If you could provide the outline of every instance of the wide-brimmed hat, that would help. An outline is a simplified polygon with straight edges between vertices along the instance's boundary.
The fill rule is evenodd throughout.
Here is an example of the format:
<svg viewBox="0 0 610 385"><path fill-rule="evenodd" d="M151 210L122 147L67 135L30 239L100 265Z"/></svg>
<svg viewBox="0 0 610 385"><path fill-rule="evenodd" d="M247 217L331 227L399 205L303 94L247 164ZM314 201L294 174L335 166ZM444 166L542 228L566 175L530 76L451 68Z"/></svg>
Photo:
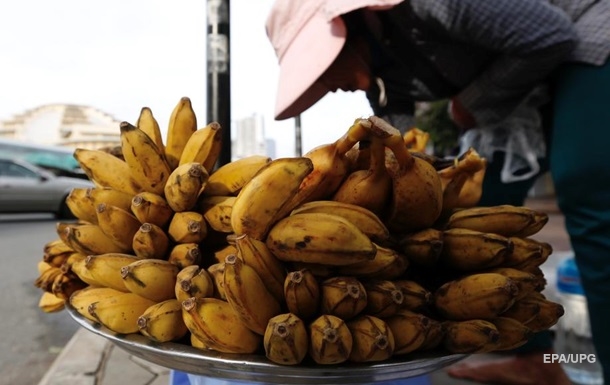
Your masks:
<svg viewBox="0 0 610 385"><path fill-rule="evenodd" d="M278 58L280 69L275 111L275 119L280 120L296 116L312 106L330 90L317 80L332 63L340 52L346 40L347 28L340 15L362 8L387 9L405 0L276 0L267 19L266 30Z"/></svg>

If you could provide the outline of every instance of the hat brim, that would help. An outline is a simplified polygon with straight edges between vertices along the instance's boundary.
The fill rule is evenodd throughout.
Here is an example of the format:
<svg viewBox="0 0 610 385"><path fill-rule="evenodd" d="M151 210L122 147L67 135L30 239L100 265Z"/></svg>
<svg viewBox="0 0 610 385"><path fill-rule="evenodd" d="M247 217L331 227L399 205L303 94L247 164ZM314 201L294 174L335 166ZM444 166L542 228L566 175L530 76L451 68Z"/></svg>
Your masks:
<svg viewBox="0 0 610 385"><path fill-rule="evenodd" d="M275 116L276 121L293 117L300 114L314 104L329 92L328 88L318 81L320 77L330 66L340 52L346 40L346 25L339 16L329 20L320 15L316 15L307 22L286 51L280 60L279 82L276 99Z"/></svg>

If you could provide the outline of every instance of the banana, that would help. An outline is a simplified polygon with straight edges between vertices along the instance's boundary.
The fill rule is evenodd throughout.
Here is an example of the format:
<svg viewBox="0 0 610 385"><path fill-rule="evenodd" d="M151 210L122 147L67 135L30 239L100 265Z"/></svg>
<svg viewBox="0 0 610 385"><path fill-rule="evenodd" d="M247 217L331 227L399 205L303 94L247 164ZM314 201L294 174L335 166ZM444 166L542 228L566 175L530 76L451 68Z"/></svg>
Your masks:
<svg viewBox="0 0 610 385"><path fill-rule="evenodd" d="M90 194L91 188L73 188L65 199L65 203L75 217L81 220L95 224L97 224L97 216L94 202Z"/></svg>
<svg viewBox="0 0 610 385"><path fill-rule="evenodd" d="M230 196L237 195L244 185L249 182L260 169L272 160L270 157L261 155L253 155L238 159L221 166L213 171L209 169L210 175L208 181L204 190L203 194L207 196Z"/></svg>
<svg viewBox="0 0 610 385"><path fill-rule="evenodd" d="M179 165L193 162L200 163L208 173L211 173L217 161L221 151L222 139L222 132L221 125L216 122L211 122L204 127L193 132L186 143L179 159Z"/></svg>
<svg viewBox="0 0 610 385"><path fill-rule="evenodd" d="M440 346L444 339L444 330L443 325L440 321L430 318L429 319L429 323L428 330L425 336L425 340L419 348L420 351L427 351L435 349Z"/></svg>
<svg viewBox="0 0 610 385"><path fill-rule="evenodd" d="M411 280L402 279L398 280L394 280L393 282L396 287L402 291L403 299L401 308L408 310L417 311L422 311L427 309L431 302L432 296L431 292L415 281Z"/></svg>
<svg viewBox="0 0 610 385"><path fill-rule="evenodd" d="M264 240L271 227L280 219L289 213L295 207L290 200L295 196L303 179L313 171L313 164L308 158L297 157L295 158L281 158L273 160L262 167L258 172L240 191L232 207L231 216L231 226L237 235L246 234L255 239Z"/></svg>
<svg viewBox="0 0 610 385"><path fill-rule="evenodd" d="M120 273L126 288L133 293L156 302L161 302L170 299L175 298L175 288L177 280L177 275L180 270L177 266L165 260L155 259L141 259L124 266L120 269Z"/></svg>
<svg viewBox="0 0 610 385"><path fill-rule="evenodd" d="M68 300L71 307L78 313L84 317L92 321L97 322L97 320L89 313L88 309L90 305L102 299L117 296L123 293L123 292L107 287L97 286L89 286L73 293Z"/></svg>
<svg viewBox="0 0 610 385"><path fill-rule="evenodd" d="M190 337L190 344L195 348L202 350L211 350L204 342L199 339L193 334L191 332Z"/></svg>
<svg viewBox="0 0 610 385"><path fill-rule="evenodd" d="M280 302L284 302L284 285L287 273L283 263L274 256L263 241L251 238L246 234L234 237L233 241L237 251L236 255L247 265L253 268L261 279L271 294Z"/></svg>
<svg viewBox="0 0 610 385"><path fill-rule="evenodd" d="M323 279L329 278L337 275L336 266L327 265L312 263L295 262L288 264L290 270L300 270L305 269L310 271L316 278Z"/></svg>
<svg viewBox="0 0 610 385"><path fill-rule="evenodd" d="M262 336L270 319L281 313L281 305L269 291L260 277L253 268L247 265L239 258L235 255L228 255L225 260L225 267L223 275L225 294L228 302L236 312L243 323L254 332Z"/></svg>
<svg viewBox="0 0 610 385"><path fill-rule="evenodd" d="M43 292L39 299L38 306L43 312L47 313L51 313L60 311L65 308L65 299L57 297L53 293L47 292Z"/></svg>
<svg viewBox="0 0 610 385"><path fill-rule="evenodd" d="M225 286L224 279L225 264L224 261L210 265L207 269L208 274L212 277L213 282L214 286L214 292L213 296L216 298L227 301L226 300Z"/></svg>
<svg viewBox="0 0 610 385"><path fill-rule="evenodd" d="M290 262L296 262L315 263L338 266L347 265L374 259L376 252L376 248L372 241L359 229L352 223L345 219L335 215L319 213L303 213L291 215L282 219L273 226L269 232L266 241L269 250L280 260Z"/></svg>
<svg viewBox="0 0 610 385"><path fill-rule="evenodd" d="M506 266L516 267L528 265L538 265L543 263L547 259L543 256L544 251L542 242L537 241L531 238L510 237L509 239L513 244L513 251L506 256L504 264Z"/></svg>
<svg viewBox="0 0 610 385"><path fill-rule="evenodd" d="M214 298L191 298L182 302L183 316L186 325L190 332L207 347L216 351L227 353L242 353L247 354L256 352L262 344L263 337L249 329L241 320L239 316L228 302Z"/></svg>
<svg viewBox="0 0 610 385"><path fill-rule="evenodd" d="M263 345L265 352L265 356L272 362L283 365L296 365L302 362L307 355L309 347L309 338L305 324L299 317L291 313L284 313L272 317L269 321L264 334Z"/></svg>
<svg viewBox="0 0 610 385"><path fill-rule="evenodd" d="M60 254L70 251L73 251L64 241L58 238L50 241L44 244L43 249L43 253L44 255L51 254L49 255Z"/></svg>
<svg viewBox="0 0 610 385"><path fill-rule="evenodd" d="M362 278L385 280L391 280L402 276L409 266L409 261L405 256L392 249L375 244L376 249L376 253L373 260L366 261L345 266L339 266L337 270L337 274L342 275L347 275Z"/></svg>
<svg viewBox="0 0 610 385"><path fill-rule="evenodd" d="M388 359L394 354L395 346L395 340L392 332L387 323L383 319L368 315L362 315L346 323L351 333L353 341L353 345L351 353L349 356L349 361L354 362L376 362Z"/></svg>
<svg viewBox="0 0 610 385"><path fill-rule="evenodd" d="M125 334L136 333L139 331L138 322L138 318L151 306L156 302L132 293L125 292L112 296L102 298L97 301L90 304L88 308L89 313L100 323L107 328L117 333Z"/></svg>
<svg viewBox="0 0 610 385"><path fill-rule="evenodd" d="M492 320L491 321L496 327L499 333L499 339L490 347L495 351L502 351L515 349L527 343L533 334L532 330L530 329L522 323L514 319L506 317L499 317Z"/></svg>
<svg viewBox="0 0 610 385"><path fill-rule="evenodd" d="M292 210L291 215L305 213L322 213L336 215L344 218L352 223L357 227L365 234L374 241L383 243L389 239L390 235L389 230L375 213L363 207L358 206L354 204L324 200L318 200L305 203Z"/></svg>
<svg viewBox="0 0 610 385"><path fill-rule="evenodd" d="M197 118L192 106L191 100L187 97L182 97L171 113L169 124L167 130L165 153L167 162L171 169L175 169L178 165L185 146L191 136L197 129Z"/></svg>
<svg viewBox="0 0 610 385"><path fill-rule="evenodd" d="M385 319L386 322L394 337L395 343L394 355L401 355L410 353L419 349L424 344L429 329L430 319L424 315L405 309L400 309L393 315Z"/></svg>
<svg viewBox="0 0 610 385"><path fill-rule="evenodd" d="M407 147L410 151L423 152L426 150L430 135L429 133L422 130L416 127L412 127L407 130L403 135L403 139Z"/></svg>
<svg viewBox="0 0 610 385"><path fill-rule="evenodd" d="M538 304L540 308L539 314L524 325L534 332L539 332L550 328L557 323L559 319L563 316L565 311L562 305L547 299L540 293L535 292L526 297L528 300Z"/></svg>
<svg viewBox="0 0 610 385"><path fill-rule="evenodd" d="M148 107L142 107L140 113L136 122L136 127L146 134L154 143L159 150L164 153L165 147L160 127L150 108Z"/></svg>
<svg viewBox="0 0 610 385"><path fill-rule="evenodd" d="M106 254L90 255L85 259L85 268L94 281L98 282L104 286L109 287L124 292L128 292L129 290L126 286L124 281L121 276L121 268L140 259L137 256L128 254L116 253L104 253Z"/></svg>
<svg viewBox="0 0 610 385"><path fill-rule="evenodd" d="M500 235L492 233L485 233L473 230L462 228L452 228L444 231L443 236L443 246L439 262L442 266L463 271L472 271L501 265L504 261L507 255L511 253L513 249L513 244L510 239Z"/></svg>
<svg viewBox="0 0 610 385"><path fill-rule="evenodd" d="M201 252L198 243L183 243L181 244L177 244L170 250L168 258L167 256L167 261L175 265L180 269L193 265L198 265L201 260Z"/></svg>
<svg viewBox="0 0 610 385"><path fill-rule="evenodd" d="M146 309L142 315L137 320L137 324L140 333L154 341L161 342L177 341L186 336L189 331L185 324L182 314L182 305L180 300L173 298L155 304Z"/></svg>
<svg viewBox="0 0 610 385"><path fill-rule="evenodd" d="M118 244L117 242L103 232L100 226L92 224L75 224L69 225L65 228L65 239L64 241L76 251L82 254L89 255L94 255L108 253L127 253L131 251L131 249Z"/></svg>
<svg viewBox="0 0 610 385"><path fill-rule="evenodd" d="M174 213L164 197L154 193L145 191L133 196L131 202L130 209L134 216L142 223L151 223L161 228L166 228Z"/></svg>
<svg viewBox="0 0 610 385"><path fill-rule="evenodd" d="M95 279L93 277L89 271L86 266L86 257L81 260L78 260L71 264L70 268L71 272L77 276L80 280L86 283L91 286L103 286L103 284Z"/></svg>
<svg viewBox="0 0 610 385"><path fill-rule="evenodd" d="M71 294L78 290L82 289L88 286L87 284L82 281L74 275L69 273L68 274L62 273L57 276L54 280L51 287L51 293L57 297L66 300L68 300Z"/></svg>
<svg viewBox="0 0 610 385"><path fill-rule="evenodd" d="M489 321L477 319L472 319L461 321L443 321L444 333L443 347L451 353L482 353L490 351L494 345L499 339L499 333L495 325Z"/></svg>
<svg viewBox="0 0 610 385"><path fill-rule="evenodd" d="M203 215L210 228L216 231L224 233L233 233L233 229L231 223L231 215L233 204L235 203L236 197L232 196L206 196L201 199L198 206L198 209Z"/></svg>
<svg viewBox="0 0 610 385"><path fill-rule="evenodd" d="M533 274L519 270L514 268L506 267L499 267L491 269L486 270L483 272L490 273L495 273L503 275L511 279L517 286L518 290L518 294L516 300L523 298L533 292L539 290L541 284L540 279Z"/></svg>
<svg viewBox="0 0 610 385"><path fill-rule="evenodd" d="M208 233L207 225L202 214L194 211L184 211L182 212L176 212L172 218L168 227L167 234L171 240L177 243L200 243L205 239Z"/></svg>
<svg viewBox="0 0 610 385"><path fill-rule="evenodd" d="M371 280L363 282L363 285L367 294L367 302L363 313L380 318L385 318L390 317L398 312L402 305L404 297L402 291L392 281L386 280Z"/></svg>
<svg viewBox="0 0 610 385"><path fill-rule="evenodd" d="M124 210L116 206L108 205L104 203L100 203L96 208L98 225L105 234L109 237L126 252L132 252L133 238L138 231L141 225L140 221L129 211Z"/></svg>
<svg viewBox="0 0 610 385"><path fill-rule="evenodd" d="M540 313L541 309L541 305L537 301L533 301L529 299L530 295L525 296L525 297L518 300L507 310L500 314L500 316L510 318L520 322L524 325L537 318Z"/></svg>
<svg viewBox="0 0 610 385"><path fill-rule="evenodd" d="M201 163L193 162L185 163L175 168L168 177L167 182L164 186L164 196L169 206L176 212L181 212L190 210L194 208L200 195L205 187L209 176L207 170L203 167Z"/></svg>
<svg viewBox="0 0 610 385"><path fill-rule="evenodd" d="M132 176L145 191L152 192L159 195L163 194L166 183L172 171L166 160L163 148L159 148L155 143L145 132L129 123L124 121L120 123L120 132L121 146L124 159L131 171Z"/></svg>
<svg viewBox="0 0 610 385"><path fill-rule="evenodd" d="M429 228L403 235L398 241L398 248L406 257L410 262L417 266L430 267L436 266L441 254L443 247L443 238L444 232L434 228Z"/></svg>
<svg viewBox="0 0 610 385"><path fill-rule="evenodd" d="M43 255L42 261L52 266L57 267L61 267L69 258L75 252L71 247L67 245L62 241L61 244L55 244L55 246L47 248L47 250Z"/></svg>
<svg viewBox="0 0 610 385"><path fill-rule="evenodd" d="M320 299L321 295L318 280L308 269L302 269L289 272L286 276L283 289L286 306L289 311L302 319L307 321L313 319L319 314L318 311L320 304Z"/></svg>
<svg viewBox="0 0 610 385"><path fill-rule="evenodd" d="M142 191L142 186L136 181L128 164L124 161L106 152L100 150L96 150L77 148L74 152L74 156L85 173L95 184L98 188L103 187L114 189L129 194L134 195Z"/></svg>
<svg viewBox="0 0 610 385"><path fill-rule="evenodd" d="M482 192L482 185L472 181L481 179L481 173L484 173L488 162L483 158L471 147L463 154L458 158L456 158L454 164L438 171L443 187L443 210L452 210L456 208L473 207L479 202Z"/></svg>
<svg viewBox="0 0 610 385"><path fill-rule="evenodd" d="M132 249L134 254L141 259L162 259L166 258L168 250L170 250L170 240L167 233L163 229L156 225L151 223L143 223L135 233L132 240Z"/></svg>
<svg viewBox="0 0 610 385"><path fill-rule="evenodd" d="M130 193L123 192L115 189L109 188L101 188L97 187L99 188L94 188L89 191L90 196L93 201L95 209L100 204L104 204L113 206L118 207L126 211L131 211L131 202L134 195ZM97 218L97 211L96 213L96 220Z"/></svg>
<svg viewBox="0 0 610 385"><path fill-rule="evenodd" d="M72 267L75 263L79 262L83 262L85 261L87 256L84 255L80 253L74 252L72 252L60 267L61 269L64 274L69 274L78 275L73 272Z"/></svg>
<svg viewBox="0 0 610 385"><path fill-rule="evenodd" d="M512 279L496 273L476 273L446 283L436 290L433 297L434 306L441 315L448 320L493 319L512 306L515 302L519 289Z"/></svg>
<svg viewBox="0 0 610 385"><path fill-rule="evenodd" d="M548 220L548 215L523 206L502 205L487 207L474 207L457 210L449 217L447 224L448 228L463 228L482 232L498 234L507 237L526 237L534 234L544 226Z"/></svg>
<svg viewBox="0 0 610 385"><path fill-rule="evenodd" d="M346 321L352 319L360 314L366 308L367 302L367 294L365 288L361 282L353 277L339 277L337 276L326 279L320 283L321 300L320 301L320 310L321 314L327 314L336 316Z"/></svg>
<svg viewBox="0 0 610 385"><path fill-rule="evenodd" d="M210 257L213 261L218 262L223 262L226 257L227 256L231 254L237 254L237 248L233 245L229 244L227 245L222 247L216 250L211 251L209 254L206 254L206 257Z"/></svg>
<svg viewBox="0 0 610 385"><path fill-rule="evenodd" d="M199 298L212 297L214 293L214 282L212 276L204 269L195 265L191 265L180 270L176 277L175 296L179 301L184 301L189 298L194 297Z"/></svg>
<svg viewBox="0 0 610 385"><path fill-rule="evenodd" d="M310 323L308 327L308 331L310 338L309 355L317 364L326 365L338 364L347 361L351 353L353 345L353 339L351 333L344 320L338 317L331 315L321 315Z"/></svg>

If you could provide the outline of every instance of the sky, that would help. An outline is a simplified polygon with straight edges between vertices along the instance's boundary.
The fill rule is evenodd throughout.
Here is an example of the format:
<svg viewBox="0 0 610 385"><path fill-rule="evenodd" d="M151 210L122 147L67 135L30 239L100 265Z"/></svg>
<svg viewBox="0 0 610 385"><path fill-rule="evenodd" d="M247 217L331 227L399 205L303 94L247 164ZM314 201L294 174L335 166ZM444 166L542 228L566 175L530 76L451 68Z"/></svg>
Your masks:
<svg viewBox="0 0 610 385"><path fill-rule="evenodd" d="M117 0L95 1L69 0L20 0L0 2L0 121L44 104L67 103L93 106L121 120L135 122L142 107L150 107L162 128L166 128L172 110L183 95L191 99L200 127L206 123L206 89L207 85L206 68L207 0ZM266 136L276 140L276 157L295 156L294 118L279 122L273 119L278 72L278 63L263 27L273 0L230 0L231 117L233 121L256 114L264 116ZM355 118L371 114L365 95L360 91L353 93L340 91L328 95L301 116L303 153L321 144L333 142L344 133Z"/></svg>

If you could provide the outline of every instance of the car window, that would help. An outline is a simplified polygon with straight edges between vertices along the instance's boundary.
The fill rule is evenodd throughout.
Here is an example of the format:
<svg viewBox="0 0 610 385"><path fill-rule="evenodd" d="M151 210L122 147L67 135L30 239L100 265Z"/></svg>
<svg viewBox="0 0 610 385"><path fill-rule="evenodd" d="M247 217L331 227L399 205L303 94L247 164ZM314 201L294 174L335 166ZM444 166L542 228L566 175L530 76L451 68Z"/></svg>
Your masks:
<svg viewBox="0 0 610 385"><path fill-rule="evenodd" d="M38 175L34 172L20 165L10 162L0 162L0 176L16 177L27 178L38 178Z"/></svg>

